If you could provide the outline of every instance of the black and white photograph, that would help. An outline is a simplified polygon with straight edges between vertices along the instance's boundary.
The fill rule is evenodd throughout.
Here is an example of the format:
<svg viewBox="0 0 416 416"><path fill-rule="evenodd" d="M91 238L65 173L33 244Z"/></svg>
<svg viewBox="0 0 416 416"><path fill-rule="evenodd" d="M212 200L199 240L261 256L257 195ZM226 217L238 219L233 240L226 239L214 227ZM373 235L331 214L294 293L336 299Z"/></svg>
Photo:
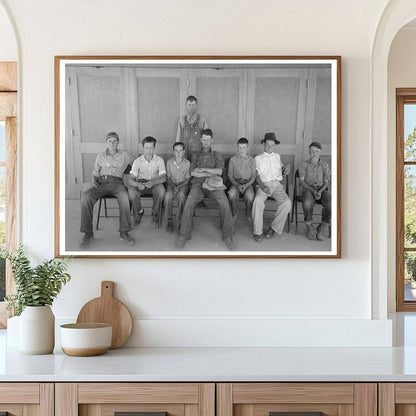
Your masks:
<svg viewBox="0 0 416 416"><path fill-rule="evenodd" d="M341 88L341 57L98 57L56 56L55 61L55 122L56 142L55 251L57 256L96 257L328 257L339 258L341 254L340 240Z"/></svg>

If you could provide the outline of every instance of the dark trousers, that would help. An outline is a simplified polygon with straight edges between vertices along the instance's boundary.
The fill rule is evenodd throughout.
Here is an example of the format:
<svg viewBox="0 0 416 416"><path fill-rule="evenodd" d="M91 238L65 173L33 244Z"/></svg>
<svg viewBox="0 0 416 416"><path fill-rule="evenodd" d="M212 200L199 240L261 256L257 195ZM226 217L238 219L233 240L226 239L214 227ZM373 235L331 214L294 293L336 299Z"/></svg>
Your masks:
<svg viewBox="0 0 416 416"><path fill-rule="evenodd" d="M228 199L223 190L210 191L202 187L202 184L198 183L193 183L184 207L181 221L180 236L186 239L191 239L192 219L196 205L206 196L214 197L219 207L222 232L224 238L233 236L233 221Z"/></svg>
<svg viewBox="0 0 416 416"><path fill-rule="evenodd" d="M302 193L302 204L304 215L304 219L306 223L312 223L313 210L315 203L321 203L323 208L322 211L322 223L330 224L331 220L331 196L329 192L325 190L321 193L321 200L315 200L313 193L309 189L304 189Z"/></svg>
<svg viewBox="0 0 416 416"><path fill-rule="evenodd" d="M122 183L106 181L102 180L100 184L83 192L81 200L81 224L80 231L89 234L93 232L93 211L94 205L101 197L110 196L115 196L118 202L120 215L119 218L119 232L126 232L131 230L130 206L128 194L126 187Z"/></svg>
<svg viewBox="0 0 416 416"><path fill-rule="evenodd" d="M233 216L237 214L237 205L240 193L235 185L232 185L228 192L228 198L230 203L231 211ZM242 195L245 203L246 216L251 216L252 208L254 197L254 190L252 186L249 186Z"/></svg>
<svg viewBox="0 0 416 416"><path fill-rule="evenodd" d="M162 203L165 191L164 184L158 184L150 188L145 188L144 190L140 190L135 187L129 187L128 192L128 196L132 205L133 209L133 215L136 219L142 209L142 207L140 199L141 195L152 194L153 200L152 215L158 215L160 207Z"/></svg>
<svg viewBox="0 0 416 416"><path fill-rule="evenodd" d="M176 198L178 202L175 218L176 227L180 227L181 218L183 210L187 197L189 190L189 185L187 185L180 187L175 197L173 192L174 188L170 185L168 185L166 192L164 196L164 207L167 214L167 220L172 219L173 205L173 200Z"/></svg>

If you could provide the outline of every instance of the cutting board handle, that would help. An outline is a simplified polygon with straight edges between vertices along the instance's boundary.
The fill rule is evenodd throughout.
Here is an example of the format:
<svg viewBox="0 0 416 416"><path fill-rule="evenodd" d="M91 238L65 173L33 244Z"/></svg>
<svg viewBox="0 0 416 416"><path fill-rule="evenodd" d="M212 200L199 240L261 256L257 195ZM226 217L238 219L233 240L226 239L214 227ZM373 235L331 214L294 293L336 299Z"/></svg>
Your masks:
<svg viewBox="0 0 416 416"><path fill-rule="evenodd" d="M102 281L101 284L101 297L110 298L114 297L113 296L114 286L115 286L114 282L110 281Z"/></svg>

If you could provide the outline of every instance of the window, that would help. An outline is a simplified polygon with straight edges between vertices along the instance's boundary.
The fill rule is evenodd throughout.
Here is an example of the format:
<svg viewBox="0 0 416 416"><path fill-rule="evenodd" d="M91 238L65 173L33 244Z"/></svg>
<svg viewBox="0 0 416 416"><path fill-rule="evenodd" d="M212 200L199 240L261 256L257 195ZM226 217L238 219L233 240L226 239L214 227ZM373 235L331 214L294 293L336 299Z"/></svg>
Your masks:
<svg viewBox="0 0 416 416"><path fill-rule="evenodd" d="M5 232L6 224L6 200L5 196L6 190L6 145L5 122L0 120L0 247L4 247L6 242L6 236ZM6 289L6 277L5 264L4 260L0 259L0 302L4 300L5 293Z"/></svg>
<svg viewBox="0 0 416 416"><path fill-rule="evenodd" d="M396 259L396 266L397 270L396 285L397 311L416 311L416 88L414 89L397 89L396 94L397 108L396 117L396 131L397 141L396 145L397 157L396 184L396 210L397 214L396 231L397 238Z"/></svg>

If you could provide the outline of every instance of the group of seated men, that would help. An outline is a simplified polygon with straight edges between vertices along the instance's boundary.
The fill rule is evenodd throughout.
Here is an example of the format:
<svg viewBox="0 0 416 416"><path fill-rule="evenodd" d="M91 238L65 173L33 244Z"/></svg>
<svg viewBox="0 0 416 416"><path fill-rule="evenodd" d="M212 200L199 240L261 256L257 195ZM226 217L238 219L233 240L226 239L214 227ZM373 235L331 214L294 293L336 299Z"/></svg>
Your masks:
<svg viewBox="0 0 416 416"><path fill-rule="evenodd" d="M254 158L248 154L249 141L245 138L240 138L237 143L238 153L230 158L227 176L229 184L228 191L222 180L224 160L220 153L213 149L213 133L211 129L204 129L199 140L201 145L200 151L191 151L190 161L184 156L190 149L181 141L176 141L173 145L173 156L165 163L162 157L155 154L156 139L149 136L142 140L144 153L134 160L127 152L119 149L119 135L113 131L106 135L106 150L102 153L98 154L94 166L92 187L83 192L81 202L81 226L80 231L84 234L80 243L80 248L86 248L93 238L93 206L101 197L110 196L116 197L119 205L119 237L128 245L134 245L135 241L129 234L132 228L131 213L132 208L134 225L139 226L142 220L144 209L141 204L141 196L145 194L153 194L152 221L155 225L160 222L161 203L167 218L166 231L170 233L176 231L179 235L175 246L181 250L191 238L192 228L192 219L196 205L207 196L214 198L219 207L223 241L229 250L236 250L236 245L233 239L235 221L237 217L237 205L240 195L245 203L245 216L253 228L253 239L260 243L265 238L269 239L282 233L287 216L291 209L291 202L282 185L283 176L289 174L291 166L282 164L280 155L274 151L279 142L274 133L266 133L261 142L265 151ZM310 158L299 167L299 178L302 189L302 203L308 238L315 240L321 240L331 220L331 197L328 189L330 181L330 170L328 164L320 159L322 147L319 142L312 142L309 146ZM265 202L268 197L272 197L277 203L277 210L269 228L263 231L263 217ZM317 201L323 205L321 224L315 230L312 223L313 207ZM177 202L175 217L173 219L173 202L176 198ZM124 172L129 171L127 187L124 182Z"/></svg>

